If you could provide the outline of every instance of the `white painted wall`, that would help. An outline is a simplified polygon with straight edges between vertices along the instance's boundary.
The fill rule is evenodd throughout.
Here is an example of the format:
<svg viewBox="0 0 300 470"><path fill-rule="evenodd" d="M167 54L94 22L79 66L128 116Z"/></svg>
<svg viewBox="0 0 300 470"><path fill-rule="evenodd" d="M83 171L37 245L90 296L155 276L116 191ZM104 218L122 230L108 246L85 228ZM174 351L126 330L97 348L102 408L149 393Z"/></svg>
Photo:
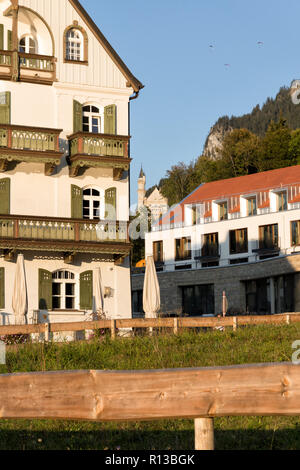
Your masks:
<svg viewBox="0 0 300 470"><path fill-rule="evenodd" d="M153 255L153 242L163 240L164 257L166 265L166 270L175 270L175 238L191 236L192 251L201 249L202 241L202 235L212 233L218 232L219 236L219 243L221 250L220 266L225 266L229 264L229 259L248 257L250 262L256 261L256 256L251 250L258 248L259 230L259 226L274 224L278 224L279 245L281 249L281 254L290 254L294 252L295 248L291 246L291 221L295 221L300 220L300 209L292 209L287 211L275 212L253 216L201 224L180 228L159 231L146 234L146 256ZM230 255L229 250L229 230L248 228L248 253ZM194 268L197 264L193 261L177 262L176 264L192 264Z"/></svg>

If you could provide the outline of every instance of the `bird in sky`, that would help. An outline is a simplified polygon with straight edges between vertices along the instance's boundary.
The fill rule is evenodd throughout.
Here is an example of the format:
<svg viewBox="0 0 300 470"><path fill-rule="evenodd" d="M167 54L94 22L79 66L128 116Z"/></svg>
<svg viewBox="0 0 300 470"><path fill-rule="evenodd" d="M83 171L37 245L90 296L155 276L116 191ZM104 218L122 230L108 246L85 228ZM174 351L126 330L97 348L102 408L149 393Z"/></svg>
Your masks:
<svg viewBox="0 0 300 470"><path fill-rule="evenodd" d="M257 45L262 46L264 43L262 41L258 41L257 44Z"/></svg>

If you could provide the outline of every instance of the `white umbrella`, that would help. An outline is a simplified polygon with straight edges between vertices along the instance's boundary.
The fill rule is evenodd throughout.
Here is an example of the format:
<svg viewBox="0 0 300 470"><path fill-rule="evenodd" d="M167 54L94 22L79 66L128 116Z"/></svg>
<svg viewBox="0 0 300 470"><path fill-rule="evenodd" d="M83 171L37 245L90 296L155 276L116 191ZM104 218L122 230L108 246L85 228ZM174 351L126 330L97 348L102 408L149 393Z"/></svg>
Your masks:
<svg viewBox="0 0 300 470"><path fill-rule="evenodd" d="M160 308L160 290L157 276L154 261L152 256L148 256L146 262L146 269L144 282L143 299L143 307L145 314L145 318L156 318L158 312Z"/></svg>
<svg viewBox="0 0 300 470"><path fill-rule="evenodd" d="M93 310L94 315L99 316L103 315L104 311L104 287L103 287L101 271L100 267L96 270L95 281L95 288L94 293L95 291Z"/></svg>
<svg viewBox="0 0 300 470"><path fill-rule="evenodd" d="M24 260L24 256L21 254L19 254L17 260L14 287L12 302L12 306L15 316L15 324L21 325L26 323L26 316L28 309L28 305L27 290L25 270Z"/></svg>

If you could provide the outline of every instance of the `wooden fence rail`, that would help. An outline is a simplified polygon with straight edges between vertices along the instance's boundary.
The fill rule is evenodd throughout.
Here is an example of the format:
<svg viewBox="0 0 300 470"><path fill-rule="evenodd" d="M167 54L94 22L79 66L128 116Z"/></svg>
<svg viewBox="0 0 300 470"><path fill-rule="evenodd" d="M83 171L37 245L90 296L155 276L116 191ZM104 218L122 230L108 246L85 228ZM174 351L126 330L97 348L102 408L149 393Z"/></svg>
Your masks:
<svg viewBox="0 0 300 470"><path fill-rule="evenodd" d="M275 325L282 324L290 324L300 322L300 313L283 313L285 314L260 316L243 316L219 318L220 317L190 317L168 318L146 319L145 318L108 320L56 323L45 323L29 325L10 325L0 326L0 336L26 334L44 334L48 337L50 333L69 332L74 332L88 330L109 329L113 338L115 338L117 329L122 329L137 328L141 329L154 328L170 328L176 335L180 328L205 328L232 327L235 332L239 326L269 324Z"/></svg>
<svg viewBox="0 0 300 470"><path fill-rule="evenodd" d="M109 421L136 421L170 419L195 419L195 450L214 449L213 418L224 416L272 416L276 415L293 416L300 415L300 379L299 366L287 363L223 367L140 371L98 371L94 370L24 373L0 375L0 387L1 419L51 419Z"/></svg>

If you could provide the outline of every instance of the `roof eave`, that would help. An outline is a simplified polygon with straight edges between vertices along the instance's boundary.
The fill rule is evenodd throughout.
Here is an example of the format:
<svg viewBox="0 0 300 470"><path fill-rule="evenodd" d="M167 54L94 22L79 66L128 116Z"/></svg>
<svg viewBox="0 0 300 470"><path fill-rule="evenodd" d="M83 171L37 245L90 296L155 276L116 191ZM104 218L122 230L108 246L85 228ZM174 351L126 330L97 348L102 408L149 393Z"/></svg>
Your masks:
<svg viewBox="0 0 300 470"><path fill-rule="evenodd" d="M144 86L131 72L111 45L107 40L98 27L87 12L82 6L78 0L69 0L72 5L77 12L80 16L88 25L91 30L95 36L99 41L107 53L110 57L127 79L129 87L133 88L134 92L138 94L140 90L144 88Z"/></svg>

